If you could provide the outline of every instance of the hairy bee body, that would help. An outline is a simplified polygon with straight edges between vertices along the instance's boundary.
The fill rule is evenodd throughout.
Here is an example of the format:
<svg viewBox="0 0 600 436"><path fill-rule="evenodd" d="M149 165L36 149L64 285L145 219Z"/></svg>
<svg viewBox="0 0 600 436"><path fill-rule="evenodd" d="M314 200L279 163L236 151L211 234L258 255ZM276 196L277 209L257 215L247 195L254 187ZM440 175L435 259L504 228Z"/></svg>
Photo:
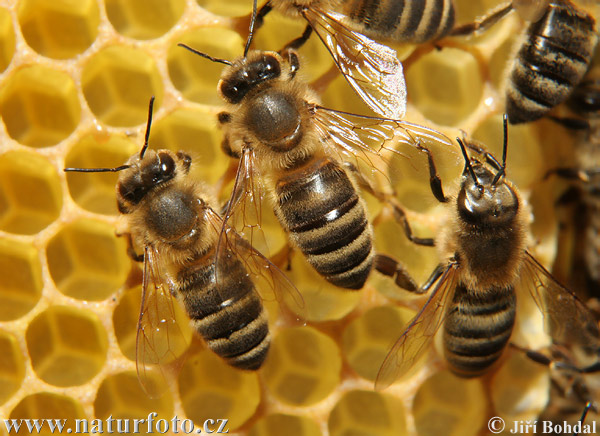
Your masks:
<svg viewBox="0 0 600 436"><path fill-rule="evenodd" d="M262 303L243 263L234 255L225 255L220 263L218 281L216 276L215 253L218 235L208 215L214 213L206 201L208 190L202 184L186 180L191 162L190 157L180 152L176 155L167 150L153 151L149 149L144 157L133 156L128 163L130 167L121 173L117 187L117 200L134 248L145 248L144 254L153 274L165 274L171 291L182 303L194 327L206 342L210 349L223 358L232 366L244 369L258 369L266 357L270 341L267 320Z"/></svg>
<svg viewBox="0 0 600 436"><path fill-rule="evenodd" d="M462 186L457 198L457 207L454 211L455 215L440 239L440 250L447 257L454 257L458 263L456 271L457 281L453 296L449 303L443 329L444 353L451 370L462 377L474 377L486 372L502 354L510 338L515 321L516 307L515 286L518 280L525 247L525 218L518 193L508 181L502 180L496 185L491 184L494 174L478 162L473 168L477 183L489 189L493 198L479 198L479 188L468 173L464 174Z"/></svg>
<svg viewBox="0 0 600 436"><path fill-rule="evenodd" d="M372 231L367 219L364 205L346 171L337 163L325 157L311 160L298 168L290 169L277 181L275 190L277 197L275 212L291 240L305 255L308 261L316 271L334 285L350 289L361 289L371 270L373 262Z"/></svg>
<svg viewBox="0 0 600 436"><path fill-rule="evenodd" d="M598 38L598 34L594 18L567 0L551 0L548 5L545 13L540 20L530 24L525 35L525 39L518 52L508 77L506 100L506 109L510 122L514 124L532 121L540 118L557 105L566 100L576 86L583 78L590 64Z"/></svg>
<svg viewBox="0 0 600 436"><path fill-rule="evenodd" d="M299 249L318 273L335 285L349 289L362 288L373 265L374 254L372 229L366 218L366 207L359 197L352 177L342 164L327 155L323 139L316 129L312 109L316 103L316 98L305 83L294 78L300 63L294 51L288 51L286 59L274 52L254 51L224 70L219 87L222 96L231 105L230 112L220 114L219 119L225 131L224 150L255 152L257 165L275 209L275 213L293 245ZM248 179L248 175L239 178ZM232 199L239 195L234 193Z"/></svg>

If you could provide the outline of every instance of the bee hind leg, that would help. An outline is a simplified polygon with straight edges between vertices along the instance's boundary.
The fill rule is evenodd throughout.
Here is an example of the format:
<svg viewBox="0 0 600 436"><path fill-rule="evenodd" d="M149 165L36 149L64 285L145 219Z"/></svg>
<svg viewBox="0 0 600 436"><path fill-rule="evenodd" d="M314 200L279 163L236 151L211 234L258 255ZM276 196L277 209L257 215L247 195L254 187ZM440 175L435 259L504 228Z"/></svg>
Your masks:
<svg viewBox="0 0 600 436"><path fill-rule="evenodd" d="M419 287L414 280L405 269L403 265L391 257L377 253L374 260L374 268L384 275L393 278L396 285L410 292L420 294L427 291Z"/></svg>

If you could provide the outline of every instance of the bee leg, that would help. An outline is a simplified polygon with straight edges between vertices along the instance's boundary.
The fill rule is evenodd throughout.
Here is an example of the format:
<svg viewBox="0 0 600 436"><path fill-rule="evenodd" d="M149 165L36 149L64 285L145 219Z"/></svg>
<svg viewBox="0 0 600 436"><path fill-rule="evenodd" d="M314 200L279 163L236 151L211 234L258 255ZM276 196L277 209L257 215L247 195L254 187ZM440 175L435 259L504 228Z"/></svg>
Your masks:
<svg viewBox="0 0 600 436"><path fill-rule="evenodd" d="M423 152L427 154L428 159L428 163L430 175L430 187L432 192L435 197L439 202L444 203L448 202L450 199L446 197L443 191L442 182L437 170L431 151L419 144L417 144L417 148Z"/></svg>
<svg viewBox="0 0 600 436"><path fill-rule="evenodd" d="M598 170L585 171L575 168L564 167L560 167L549 170L545 175L543 179L546 179L552 175L556 175L562 178L570 180L577 180L585 183L589 183L591 177L597 174Z"/></svg>
<svg viewBox="0 0 600 436"><path fill-rule="evenodd" d="M395 218L402 226L406 236L409 240L417 245L434 247L434 238L420 238L413 235L409 222L403 209L392 196L376 190L369 182L357 169L351 162L344 162L343 165L354 174L359 185L364 191L368 192L383 203L387 203L391 205Z"/></svg>
<svg viewBox="0 0 600 436"><path fill-rule="evenodd" d="M426 292L435 284L448 268L448 264L439 264L434 270L428 279L422 287L423 292Z"/></svg>
<svg viewBox="0 0 600 436"><path fill-rule="evenodd" d="M117 234L117 236L121 236L125 237L127 245L127 253L131 259L137 262L143 262L144 260L144 256L142 253L141 255L136 253L134 248L133 247L133 242L132 237L130 233L126 233L122 234Z"/></svg>
<svg viewBox="0 0 600 436"><path fill-rule="evenodd" d="M464 36L486 30L497 22L513 10L512 2L510 1L501 5L495 10L471 23L464 24L456 27L451 31L450 36Z"/></svg>
<svg viewBox="0 0 600 436"><path fill-rule="evenodd" d="M394 259L386 255L380 254L379 253L375 255L374 264L375 269L381 273L394 279L396 285L410 292L420 294L427 292L419 287L414 280L405 269L404 266Z"/></svg>
<svg viewBox="0 0 600 436"><path fill-rule="evenodd" d="M256 15L254 28L256 29L260 28L263 24L264 18L272 9L272 5L271 5L270 1L267 1L258 11Z"/></svg>
<svg viewBox="0 0 600 436"><path fill-rule="evenodd" d="M313 30L309 23L301 36L291 41L287 44L284 47L280 52L280 53L284 52L288 50L296 50L305 44L311 35Z"/></svg>

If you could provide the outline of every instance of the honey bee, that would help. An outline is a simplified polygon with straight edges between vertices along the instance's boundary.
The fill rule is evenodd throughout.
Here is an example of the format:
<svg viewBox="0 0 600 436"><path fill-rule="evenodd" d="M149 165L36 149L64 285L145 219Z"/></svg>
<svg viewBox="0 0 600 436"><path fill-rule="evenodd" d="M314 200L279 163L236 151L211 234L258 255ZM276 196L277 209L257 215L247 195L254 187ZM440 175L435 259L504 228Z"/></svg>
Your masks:
<svg viewBox="0 0 600 436"><path fill-rule="evenodd" d="M174 341L181 332L173 319L166 320L157 314L162 306L170 306L172 294L181 301L194 327L212 351L224 359L228 364L241 369L256 370L263 364L269 348L270 337L266 313L252 278L264 277L276 292L287 291L302 306L301 297L280 270L229 228L221 250L216 249L224 222L214 208L215 202L207 185L189 179L188 175L192 162L191 157L182 151L175 153L168 150L148 150L148 144L154 99L151 99L144 145L139 154L133 155L126 164L115 168L82 169L65 167L65 171L94 172L121 172L116 188L118 209L124 222L124 236L128 237L130 255L137 261L143 261L142 305L138 325L136 347L138 375L143 388L152 396L156 395L146 369L155 364L161 365L162 357L157 354L157 336L161 333L171 335L168 340Z"/></svg>
<svg viewBox="0 0 600 436"><path fill-rule="evenodd" d="M597 347L600 342L600 333L593 316L586 307L573 293L556 282L550 274L527 250L526 226L527 222L524 204L518 191L505 177L507 144L507 118L505 114L503 159L501 164L492 155L472 144L466 144L484 155L485 161L469 158L463 142L457 138L466 161L458 194L450 200L445 196L438 176L432 184L432 191L437 199L451 205L448 223L436 243L446 260L437 267L423 288L427 290L433 287L430 297L390 350L378 374L375 385L377 389L384 389L414 364L424 352L437 330L443 325L443 341L445 358L452 372L463 377L474 377L485 373L500 358L510 339L516 316L517 287L528 289L545 318L547 328L553 339L561 343L579 343ZM432 174L436 173L432 158L430 160Z"/></svg>
<svg viewBox="0 0 600 436"><path fill-rule="evenodd" d="M568 267L569 283L588 297L600 298L600 136L600 65L595 65L575 90L567 102L568 106L581 118L571 119L557 119L558 121L576 129L577 141L575 147L575 163L573 167L564 167L551 170L548 174L556 174L576 183L564 193L559 200L560 204L572 206L574 238L573 243L573 255Z"/></svg>
<svg viewBox="0 0 600 436"><path fill-rule="evenodd" d="M373 234L364 202L359 195L355 172L367 178L388 166L385 155L398 152L385 146L392 139L411 145L436 141L450 145L450 141L441 133L412 123L384 118L361 116L320 107L317 98L305 82L296 77L301 64L294 49L286 48L282 52L252 51L225 67L218 85L219 92L228 105L228 109L217 116L224 133L223 150L239 160L233 189L224 218L227 223L234 215L242 216L249 210L255 210L263 195L263 185L274 206L275 213L293 246L300 250L314 269L333 285L349 289L361 289L374 265Z"/></svg>
<svg viewBox="0 0 600 436"><path fill-rule="evenodd" d="M464 33L488 27L514 8L529 24L523 34L521 43L508 72L506 84L506 110L510 123L516 124L534 121L544 116L553 108L566 100L584 76L591 62L595 47L598 41L598 32L594 16L569 0L522 0L512 2L478 22L476 27L466 26ZM578 0L579 4L591 4L594 0Z"/></svg>

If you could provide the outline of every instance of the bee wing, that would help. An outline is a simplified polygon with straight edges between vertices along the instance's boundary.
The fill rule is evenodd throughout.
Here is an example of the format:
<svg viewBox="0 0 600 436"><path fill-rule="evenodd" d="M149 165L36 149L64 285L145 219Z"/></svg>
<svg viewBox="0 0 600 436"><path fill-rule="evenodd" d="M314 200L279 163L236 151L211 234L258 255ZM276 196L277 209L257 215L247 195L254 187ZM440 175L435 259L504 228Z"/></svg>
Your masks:
<svg viewBox="0 0 600 436"><path fill-rule="evenodd" d="M594 316L584 303L571 291L559 284L551 275L529 252L525 252L525 260L522 277L522 286L527 287L544 316L545 328L554 341L564 344L577 344L597 348L600 344L600 332Z"/></svg>
<svg viewBox="0 0 600 436"><path fill-rule="evenodd" d="M225 224L219 215L211 209L207 208L207 217L215 231L221 231L224 236L218 248L215 263L217 281L225 272L225 262L230 263L229 259L232 255L237 257L244 264L254 283L258 284L258 278L262 278L264 286L257 288L263 300L276 299L280 305L284 302L297 314L304 319L305 304L303 298L295 286L281 270L266 257L252 246L250 242L243 238L232 228ZM269 291L273 293L273 297L268 296Z"/></svg>
<svg viewBox="0 0 600 436"><path fill-rule="evenodd" d="M358 32L351 30L342 24L343 15L314 9L306 9L303 13L305 17L331 54L336 64L348 82L370 108L378 114L392 118L400 118L404 116L406 108L406 87L401 63L397 59L395 51L370 39Z"/></svg>
<svg viewBox="0 0 600 436"><path fill-rule="evenodd" d="M326 108L319 106L313 106L315 126L323 140L324 144L333 144L334 148L343 161L352 161L359 170L368 176L364 169L365 164L369 170L383 173L383 168L389 168L389 159L394 155L403 155L394 146L398 143L414 147L420 146L431 148L431 143L440 143L450 146L452 143L448 137L440 132L423 126L404 121L387 118L365 116Z"/></svg>
<svg viewBox="0 0 600 436"><path fill-rule="evenodd" d="M191 339L190 335L185 335L179 326L179 322L189 322L185 320L180 320L175 309L172 292L174 285L160 269L159 253L154 247L146 246L144 253L144 264L141 305L136 338L136 363L138 378L143 389L149 397L154 398L160 397L168 387L168 373L177 373L183 363L182 359L178 359L188 347Z"/></svg>
<svg viewBox="0 0 600 436"><path fill-rule="evenodd" d="M448 301L452 296L456 287L457 276L456 271L457 263L450 263L436 285L429 298L421 309L411 321L388 353L378 373L375 383L375 390L381 390L387 388L398 378L409 370L419 359L428 348L430 342L443 322Z"/></svg>
<svg viewBox="0 0 600 436"><path fill-rule="evenodd" d="M259 168L256 164L256 156L254 150L249 147L243 147L234 183L230 197L224 211L218 246L220 248L224 235L225 229L230 227L235 229L254 245L266 246L264 235L261 230L262 200L263 196L261 178Z"/></svg>

